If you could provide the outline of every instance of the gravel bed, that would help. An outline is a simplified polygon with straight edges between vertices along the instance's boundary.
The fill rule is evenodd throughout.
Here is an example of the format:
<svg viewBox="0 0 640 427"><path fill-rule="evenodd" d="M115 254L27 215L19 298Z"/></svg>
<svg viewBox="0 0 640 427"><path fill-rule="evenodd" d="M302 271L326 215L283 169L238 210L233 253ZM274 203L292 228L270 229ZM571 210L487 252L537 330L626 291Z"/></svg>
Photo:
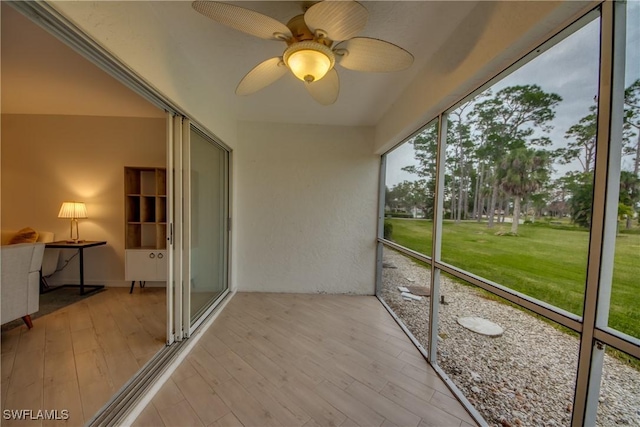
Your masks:
<svg viewBox="0 0 640 427"><path fill-rule="evenodd" d="M490 425L501 426L570 426L579 344L578 338L562 331L524 311L486 297L478 290L441 276L441 292L447 304L441 306L438 351L438 363ZM393 250L384 249L382 297L423 346L427 348L429 297L419 301L407 301L400 296L397 286L429 284L430 270ZM640 372L606 355L597 421L600 426L630 425L640 427ZM472 332L457 324L457 318L467 316L478 316L496 323L504 329L503 336L492 338Z"/></svg>

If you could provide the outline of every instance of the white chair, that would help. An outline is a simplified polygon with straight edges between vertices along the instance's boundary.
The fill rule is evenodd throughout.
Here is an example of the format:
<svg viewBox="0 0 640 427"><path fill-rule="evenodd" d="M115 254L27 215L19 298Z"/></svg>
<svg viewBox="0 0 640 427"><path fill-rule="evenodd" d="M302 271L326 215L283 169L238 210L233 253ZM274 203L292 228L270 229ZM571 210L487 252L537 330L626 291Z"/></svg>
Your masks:
<svg viewBox="0 0 640 427"><path fill-rule="evenodd" d="M45 245L44 243L24 243L20 244L8 245L0 247L1 268L0 273L1 323L3 324L22 317L29 330L33 327L30 314L39 311L40 277L40 270L42 263Z"/></svg>
<svg viewBox="0 0 640 427"><path fill-rule="evenodd" d="M47 277L56 272L60 255L60 249L46 248L44 254L42 262L41 283L41 291L49 287L47 280ZM37 242L46 243L55 241L55 236L53 232L45 231L39 231ZM7 245L10 239L15 235L16 231L1 230L0 245Z"/></svg>

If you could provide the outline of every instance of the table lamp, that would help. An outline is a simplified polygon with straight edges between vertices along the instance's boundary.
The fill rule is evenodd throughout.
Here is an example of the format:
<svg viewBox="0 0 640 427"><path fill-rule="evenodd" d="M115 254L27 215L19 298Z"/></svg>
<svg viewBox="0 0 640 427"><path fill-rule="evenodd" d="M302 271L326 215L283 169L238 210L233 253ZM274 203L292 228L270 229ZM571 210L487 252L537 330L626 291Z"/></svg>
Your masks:
<svg viewBox="0 0 640 427"><path fill-rule="evenodd" d="M78 218L87 218L87 212L86 207L84 202L63 202L58 215L58 218L68 218L71 220L70 225L70 239L68 242L78 243L79 241ZM74 239L73 234L74 222L75 223L76 235Z"/></svg>

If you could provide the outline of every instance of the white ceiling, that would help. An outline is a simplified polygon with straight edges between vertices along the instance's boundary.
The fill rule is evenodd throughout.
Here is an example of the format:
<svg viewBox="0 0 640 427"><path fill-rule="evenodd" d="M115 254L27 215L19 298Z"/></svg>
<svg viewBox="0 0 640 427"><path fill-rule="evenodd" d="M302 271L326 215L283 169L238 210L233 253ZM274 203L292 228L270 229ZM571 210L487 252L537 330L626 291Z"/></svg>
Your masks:
<svg viewBox="0 0 640 427"><path fill-rule="evenodd" d="M154 106L91 63L3 2L2 7L1 36L1 72L2 95L1 105L2 113L19 114L47 114L130 117L164 117L164 112Z"/></svg>
<svg viewBox="0 0 640 427"><path fill-rule="evenodd" d="M204 76L211 84L220 86L222 99L215 102L234 109L236 118L240 120L343 125L375 125L407 86L415 77L474 7L477 2L399 1L362 2L369 12L369 20L361 36L383 39L403 47L415 56L414 64L407 70L393 73L367 73L351 71L337 66L341 86L338 101L332 106L321 106L310 97L300 81L290 74L257 93L244 97L235 96L234 90L242 77L256 65L269 58L282 55L286 43L259 39L224 26L201 15L192 9L189 2L154 2L149 5L161 25L169 31L194 70ZM274 18L284 23L302 12L303 1L252 1L234 3Z"/></svg>
<svg viewBox="0 0 640 427"><path fill-rule="evenodd" d="M290 74L260 92L246 97L237 97L234 92L238 82L253 67L267 58L282 55L285 43L259 39L231 29L206 18L193 10L188 1L146 2L143 7L139 2L105 2L121 8L146 7L157 23L179 47L194 73L217 86L221 99L216 99L214 104L227 106L239 120L344 125L375 125L408 85L429 63L430 58L441 48L463 19L477 6L477 2L397 1L362 2L369 12L369 20L361 36L378 38L400 45L415 56L414 64L407 70L393 73L361 73L337 67L341 83L340 97L333 106L320 106L308 95L301 82ZM162 113L138 96L132 93L7 6L2 4L2 112L45 114L54 110L59 114L114 115L157 117ZM285 23L292 17L302 12L303 1L259 1L236 3L265 14Z"/></svg>

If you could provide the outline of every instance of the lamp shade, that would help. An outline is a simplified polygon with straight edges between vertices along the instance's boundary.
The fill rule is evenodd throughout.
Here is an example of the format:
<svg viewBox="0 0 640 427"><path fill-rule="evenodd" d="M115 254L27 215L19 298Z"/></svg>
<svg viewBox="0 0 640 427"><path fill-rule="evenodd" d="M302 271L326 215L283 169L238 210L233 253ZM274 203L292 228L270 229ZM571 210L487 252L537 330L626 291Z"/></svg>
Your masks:
<svg viewBox="0 0 640 427"><path fill-rule="evenodd" d="M283 59L294 75L301 80L310 83L319 80L324 77L329 70L335 65L335 58L333 52L325 46L319 43L306 41L293 44L284 52Z"/></svg>
<svg viewBox="0 0 640 427"><path fill-rule="evenodd" d="M84 202L63 202L58 215L58 218L69 218L74 219L83 218L87 218L87 211L86 206Z"/></svg>

